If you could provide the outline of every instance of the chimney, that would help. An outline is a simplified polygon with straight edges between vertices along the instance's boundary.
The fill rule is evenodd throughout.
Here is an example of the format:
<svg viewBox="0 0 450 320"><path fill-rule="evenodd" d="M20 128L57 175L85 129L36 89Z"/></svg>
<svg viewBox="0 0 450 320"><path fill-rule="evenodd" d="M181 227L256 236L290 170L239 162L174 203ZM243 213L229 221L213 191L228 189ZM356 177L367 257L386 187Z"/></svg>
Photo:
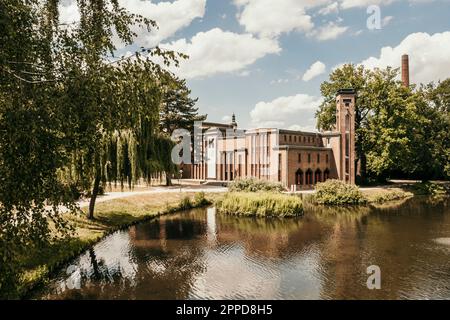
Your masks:
<svg viewBox="0 0 450 320"><path fill-rule="evenodd" d="M405 54L405 55L402 56L402 80L403 84L405 87L409 87L410 83L409 70L409 56Z"/></svg>

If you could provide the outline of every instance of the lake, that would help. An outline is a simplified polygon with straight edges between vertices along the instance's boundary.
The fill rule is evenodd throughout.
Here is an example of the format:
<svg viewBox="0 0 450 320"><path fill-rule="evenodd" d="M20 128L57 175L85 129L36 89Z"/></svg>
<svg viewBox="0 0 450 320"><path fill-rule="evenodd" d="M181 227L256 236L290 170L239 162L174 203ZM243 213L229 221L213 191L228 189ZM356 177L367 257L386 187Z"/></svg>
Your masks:
<svg viewBox="0 0 450 320"><path fill-rule="evenodd" d="M450 299L450 200L418 197L403 201L375 207L345 208L309 208L303 217L292 219L239 218L217 214L213 207L170 215L110 235L66 266L36 298L43 299ZM367 289L367 267L379 266L381 273L381 290Z"/></svg>

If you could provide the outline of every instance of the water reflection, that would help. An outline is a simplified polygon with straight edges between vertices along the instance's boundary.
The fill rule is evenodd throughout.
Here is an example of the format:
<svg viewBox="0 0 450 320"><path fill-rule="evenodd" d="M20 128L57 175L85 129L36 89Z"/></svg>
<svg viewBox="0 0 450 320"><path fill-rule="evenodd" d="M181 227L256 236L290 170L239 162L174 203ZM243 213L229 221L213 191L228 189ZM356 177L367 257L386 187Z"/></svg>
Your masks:
<svg viewBox="0 0 450 320"><path fill-rule="evenodd" d="M98 299L184 299L215 298L236 299L353 299L450 298L450 248L447 244L450 234L450 208L448 199L413 198L393 205L362 208L310 208L304 217L296 219L254 219L217 215L213 208L169 216L113 234L81 256L53 280L41 298ZM381 266L382 289L371 291L366 288L366 268L371 265Z"/></svg>

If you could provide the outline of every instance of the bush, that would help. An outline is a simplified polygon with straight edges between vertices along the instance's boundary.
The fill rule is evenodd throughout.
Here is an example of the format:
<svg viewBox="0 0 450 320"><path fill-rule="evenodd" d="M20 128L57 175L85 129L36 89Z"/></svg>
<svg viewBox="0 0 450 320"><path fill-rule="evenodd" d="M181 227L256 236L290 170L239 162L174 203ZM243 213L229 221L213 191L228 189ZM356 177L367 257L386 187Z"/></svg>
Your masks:
<svg viewBox="0 0 450 320"><path fill-rule="evenodd" d="M441 195L450 194L450 189L448 184L439 184L431 182L425 182L421 183L418 183L412 186L412 190L415 194L422 195Z"/></svg>
<svg viewBox="0 0 450 320"><path fill-rule="evenodd" d="M196 193L194 197L194 206L199 207L204 206L210 204L210 201L206 199L205 193L203 192L198 192L200 193Z"/></svg>
<svg viewBox="0 0 450 320"><path fill-rule="evenodd" d="M378 204L390 201L403 199L409 197L413 195L412 193L406 192L399 190L386 190L379 192L369 196L368 201L372 203L378 203Z"/></svg>
<svg viewBox="0 0 450 320"><path fill-rule="evenodd" d="M183 210L188 210L193 208L193 205L189 196L187 196L182 199L181 200L178 206L178 209Z"/></svg>
<svg viewBox="0 0 450 320"><path fill-rule="evenodd" d="M254 179L250 178L248 179L242 179L236 180L231 183L228 188L230 192L257 192L261 191L266 192L282 192L284 189L280 183L263 180Z"/></svg>
<svg viewBox="0 0 450 320"><path fill-rule="evenodd" d="M354 205L363 204L367 202L367 200L357 186L349 184L339 180L328 180L322 183L318 183L315 188L316 192L313 199L315 203L327 205Z"/></svg>
<svg viewBox="0 0 450 320"><path fill-rule="evenodd" d="M278 194L273 192L247 193L243 192L239 193L233 192L235 193L227 193L216 205L219 212L227 214L242 216L273 217L292 217L301 215L303 212L303 205L301 199L296 196L282 194Z"/></svg>

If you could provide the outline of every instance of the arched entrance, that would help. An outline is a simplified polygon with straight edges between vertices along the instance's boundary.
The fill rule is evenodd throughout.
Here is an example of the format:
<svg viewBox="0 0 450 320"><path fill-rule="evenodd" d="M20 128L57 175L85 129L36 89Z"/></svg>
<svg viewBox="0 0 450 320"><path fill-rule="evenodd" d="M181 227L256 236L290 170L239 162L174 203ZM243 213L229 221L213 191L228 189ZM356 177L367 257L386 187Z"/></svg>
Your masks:
<svg viewBox="0 0 450 320"><path fill-rule="evenodd" d="M317 183L322 182L322 171L319 169L318 168L315 172L315 183Z"/></svg>
<svg viewBox="0 0 450 320"><path fill-rule="evenodd" d="M309 169L306 171L305 178L305 184L308 185L312 185L313 183L313 173L311 169Z"/></svg>
<svg viewBox="0 0 450 320"><path fill-rule="evenodd" d="M303 175L304 175L302 170L300 169L298 169L295 174L295 184L298 185L303 185Z"/></svg>
<svg viewBox="0 0 450 320"><path fill-rule="evenodd" d="M328 168L324 171L323 180L326 181L329 179L330 173L329 169Z"/></svg>

